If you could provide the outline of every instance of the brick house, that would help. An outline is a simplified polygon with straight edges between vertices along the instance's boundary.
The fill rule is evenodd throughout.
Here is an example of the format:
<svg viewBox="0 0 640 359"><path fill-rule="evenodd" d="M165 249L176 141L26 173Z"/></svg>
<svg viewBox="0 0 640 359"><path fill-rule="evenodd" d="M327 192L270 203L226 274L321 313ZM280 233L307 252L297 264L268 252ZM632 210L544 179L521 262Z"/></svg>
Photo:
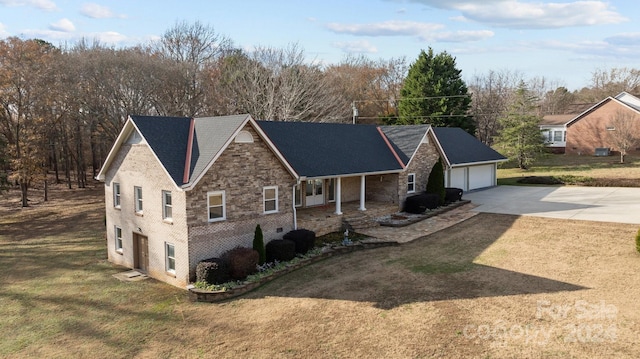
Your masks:
<svg viewBox="0 0 640 359"><path fill-rule="evenodd" d="M620 113L635 117L640 121L640 99L626 92L623 92L614 97L610 96L597 103L582 109L579 113L558 115L550 115L544 117L540 127L547 140L546 146L556 153L562 153L582 155L596 155L596 149L606 149L605 153L609 151L618 151L613 142L610 135L611 131L615 131L615 126L612 125L612 120ZM640 138L640 123L637 129L637 138Z"/></svg>
<svg viewBox="0 0 640 359"><path fill-rule="evenodd" d="M406 126L388 126L256 121L248 115L199 118L129 116L97 177L105 183L108 260L116 264L138 269L159 280L181 287L194 280L196 263L207 258L216 257L237 246L251 247L255 225L260 224L266 241L278 238L298 226L297 212L313 206L329 206L338 218L343 214L343 202L357 202L359 211L366 211L367 201L393 203L399 211L407 195L424 190L431 168L440 157L444 157L448 169L456 165L445 152L433 129L429 125ZM478 160L478 165L486 165L485 158ZM340 222L336 222L334 230L340 230ZM494 152L497 161L504 158ZM449 143L459 136L449 137Z"/></svg>

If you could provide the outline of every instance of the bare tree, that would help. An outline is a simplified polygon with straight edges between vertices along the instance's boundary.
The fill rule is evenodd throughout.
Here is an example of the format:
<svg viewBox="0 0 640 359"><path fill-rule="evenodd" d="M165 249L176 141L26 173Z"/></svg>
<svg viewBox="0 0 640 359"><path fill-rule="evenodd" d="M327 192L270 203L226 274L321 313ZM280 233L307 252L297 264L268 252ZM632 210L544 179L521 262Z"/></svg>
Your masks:
<svg viewBox="0 0 640 359"><path fill-rule="evenodd" d="M524 80L522 74L505 70L499 71L490 71L484 75L476 75L470 82L469 90L472 95L472 114L476 121L476 134L479 140L488 145L492 145L495 137L498 133L500 129L500 124L499 119L508 109L511 103L519 83Z"/></svg>
<svg viewBox="0 0 640 359"><path fill-rule="evenodd" d="M205 107L207 95L210 95L208 80L212 80L211 71L204 71L213 64L217 63L226 54L231 51L232 43L230 39L220 34L216 33L213 27L199 22L191 23L185 21L176 23L173 27L166 31L162 38L153 46L155 53L164 59L170 60L174 66L167 66L167 69L158 99L157 106L164 115L194 116L209 113Z"/></svg>
<svg viewBox="0 0 640 359"><path fill-rule="evenodd" d="M610 120L608 126L608 131L610 139L615 147L620 151L620 163L624 163L625 157L628 151L634 148L638 142L638 134L640 129L639 118L636 113L626 110L619 109Z"/></svg>
<svg viewBox="0 0 640 359"><path fill-rule="evenodd" d="M234 55L226 57L223 62L220 90L225 97L230 113L249 113L259 119L285 121L337 122L350 119L350 108L342 106L343 101L327 79L319 65L307 63L302 49L298 45L294 44L284 49L277 49L269 47L261 47L248 54L238 51Z"/></svg>

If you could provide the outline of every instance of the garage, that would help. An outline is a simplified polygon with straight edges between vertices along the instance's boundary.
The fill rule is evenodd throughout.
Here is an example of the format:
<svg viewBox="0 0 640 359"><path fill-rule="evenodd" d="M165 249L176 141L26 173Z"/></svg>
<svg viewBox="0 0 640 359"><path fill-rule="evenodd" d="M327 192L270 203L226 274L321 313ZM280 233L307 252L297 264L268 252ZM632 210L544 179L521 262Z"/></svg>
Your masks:
<svg viewBox="0 0 640 359"><path fill-rule="evenodd" d="M484 144L471 135L459 128L433 128L436 139L443 161L445 176L445 186L459 188L468 191L495 186L497 183L497 164L507 160L504 156Z"/></svg>

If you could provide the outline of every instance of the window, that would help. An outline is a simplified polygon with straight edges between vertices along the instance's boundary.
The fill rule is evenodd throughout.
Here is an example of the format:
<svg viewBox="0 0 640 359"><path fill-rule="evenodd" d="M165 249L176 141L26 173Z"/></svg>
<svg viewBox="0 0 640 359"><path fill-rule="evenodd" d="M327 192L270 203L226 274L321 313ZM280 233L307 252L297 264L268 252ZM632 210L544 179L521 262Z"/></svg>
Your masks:
<svg viewBox="0 0 640 359"><path fill-rule="evenodd" d="M563 131L554 131L554 136L553 141L556 142L561 142L563 138Z"/></svg>
<svg viewBox="0 0 640 359"><path fill-rule="evenodd" d="M135 203L135 209L136 213L142 213L143 211L143 205L142 188L137 186L134 187Z"/></svg>
<svg viewBox="0 0 640 359"><path fill-rule="evenodd" d="M410 173L409 175L408 173L407 184L408 184L407 191L409 193L414 193L415 191L415 175L414 173Z"/></svg>
<svg viewBox="0 0 640 359"><path fill-rule="evenodd" d="M278 188L275 186L263 187L263 208L265 214L278 212L278 202L277 198L278 194Z"/></svg>
<svg viewBox="0 0 640 359"><path fill-rule="evenodd" d="M172 218L172 201L171 192L169 191L162 191L163 211L163 219L166 219L171 220Z"/></svg>
<svg viewBox="0 0 640 359"><path fill-rule="evenodd" d="M225 196L225 191L217 191L213 192L208 192L208 218L209 222L224 220L226 219Z"/></svg>
<svg viewBox="0 0 640 359"><path fill-rule="evenodd" d="M328 192L327 194L329 203L330 202L334 202L335 200L336 180L335 178L331 178L332 179L329 179L328 188Z"/></svg>
<svg viewBox="0 0 640 359"><path fill-rule="evenodd" d="M175 261L175 247L173 244L169 243L165 243L166 261L166 271L170 273L175 274L175 268L176 270Z"/></svg>
<svg viewBox="0 0 640 359"><path fill-rule="evenodd" d="M116 226L115 229L115 251L121 254L123 253L122 231L122 229L121 228Z"/></svg>
<svg viewBox="0 0 640 359"><path fill-rule="evenodd" d="M245 130L243 130L239 132L234 141L234 142L239 143L253 143L254 141L253 137L251 133Z"/></svg>
<svg viewBox="0 0 640 359"><path fill-rule="evenodd" d="M301 185L299 184L298 183L295 187L294 193L295 201L295 206L298 207L302 205L302 194Z"/></svg>
<svg viewBox="0 0 640 359"><path fill-rule="evenodd" d="M114 207L116 208L120 208L121 206L121 197L120 184L118 183L114 183L113 186L113 192L114 200L113 198Z"/></svg>

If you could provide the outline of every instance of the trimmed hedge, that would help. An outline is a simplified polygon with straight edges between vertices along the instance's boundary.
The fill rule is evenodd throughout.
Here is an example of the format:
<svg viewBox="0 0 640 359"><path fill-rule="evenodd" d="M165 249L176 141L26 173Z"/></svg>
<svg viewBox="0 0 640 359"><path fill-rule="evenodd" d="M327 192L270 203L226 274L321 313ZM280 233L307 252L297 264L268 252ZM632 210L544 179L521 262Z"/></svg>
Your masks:
<svg viewBox="0 0 640 359"><path fill-rule="evenodd" d="M635 241L636 243L636 249L639 253L640 251L640 229L637 233Z"/></svg>
<svg viewBox="0 0 640 359"><path fill-rule="evenodd" d="M423 193L415 195L406 198L404 207L404 211L408 213L419 214L424 213L428 209L433 209L437 208L440 204L440 195L433 193Z"/></svg>
<svg viewBox="0 0 640 359"><path fill-rule="evenodd" d="M432 168L428 178L426 189L425 193L430 193L437 194L439 201L437 206L444 204L446 195L445 188L444 174L444 170L441 157L439 158Z"/></svg>
<svg viewBox="0 0 640 359"><path fill-rule="evenodd" d="M271 240L266 246L266 262L283 261L288 261L295 258L296 252L296 248L295 244L292 240L286 239Z"/></svg>
<svg viewBox="0 0 640 359"><path fill-rule="evenodd" d="M230 270L228 262L221 258L210 258L199 262L196 268L196 280L199 281L206 282L210 284L221 284L229 281L230 277Z"/></svg>
<svg viewBox="0 0 640 359"><path fill-rule="evenodd" d="M459 188L445 188L445 203L449 203L458 201L462 200L463 190Z"/></svg>
<svg viewBox="0 0 640 359"><path fill-rule="evenodd" d="M229 262L230 275L231 279L238 280L244 279L249 275L257 272L257 267L259 260L259 255L257 251L251 248L237 247L226 252L222 258Z"/></svg>
<svg viewBox="0 0 640 359"><path fill-rule="evenodd" d="M296 253L304 254L314 247L316 237L315 232L305 229L296 229L298 230L293 230L287 233L283 236L283 239L292 240L295 244L295 249Z"/></svg>

